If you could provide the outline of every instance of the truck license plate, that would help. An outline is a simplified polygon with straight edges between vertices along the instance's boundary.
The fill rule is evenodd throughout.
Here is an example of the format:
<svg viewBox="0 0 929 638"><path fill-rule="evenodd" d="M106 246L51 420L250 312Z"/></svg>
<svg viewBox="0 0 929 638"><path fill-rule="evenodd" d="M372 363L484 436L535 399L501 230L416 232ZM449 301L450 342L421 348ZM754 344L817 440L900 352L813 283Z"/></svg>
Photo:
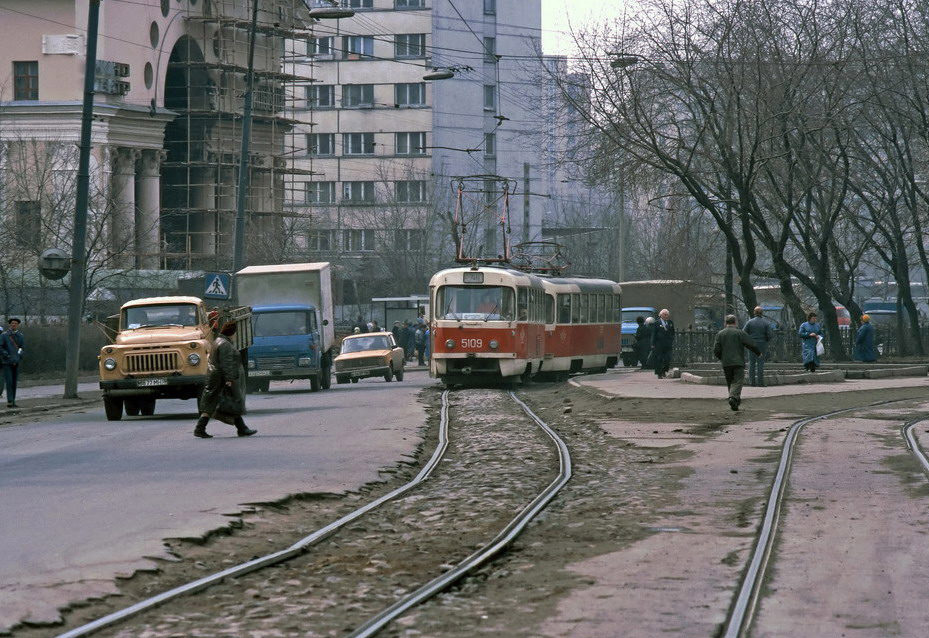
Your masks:
<svg viewBox="0 0 929 638"><path fill-rule="evenodd" d="M167 385L167 379L163 378L153 378L151 379L142 379L137 382L138 387L145 387L162 386Z"/></svg>
<svg viewBox="0 0 929 638"><path fill-rule="evenodd" d="M352 371L351 376L356 378L361 377L366 373L362 372L358 371L360 372L353 372Z"/></svg>
<svg viewBox="0 0 929 638"><path fill-rule="evenodd" d="M257 377L270 376L271 372L270 370L253 370L248 373L248 376Z"/></svg>

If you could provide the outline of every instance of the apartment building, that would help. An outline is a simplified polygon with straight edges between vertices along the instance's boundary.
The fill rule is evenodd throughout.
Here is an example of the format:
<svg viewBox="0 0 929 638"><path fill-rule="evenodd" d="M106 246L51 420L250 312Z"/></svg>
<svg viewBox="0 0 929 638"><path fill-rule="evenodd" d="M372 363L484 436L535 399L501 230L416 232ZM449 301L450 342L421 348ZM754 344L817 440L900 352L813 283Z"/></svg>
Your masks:
<svg viewBox="0 0 929 638"><path fill-rule="evenodd" d="M314 78L303 88L304 110L293 133L297 167L313 174L307 178L295 175L290 206L312 216L304 240L308 252L342 265L346 280L345 299L362 301L371 292L407 294L421 289L432 270L453 258L449 219L457 210L457 177L483 175L467 183L459 213L472 219L472 251L494 256L503 252L503 233L499 221L507 198L514 241L539 237L544 198L532 193L542 174L541 155L530 138L541 124L537 78L541 9L540 0L342 0L356 12L353 17L314 25L305 43L305 58L295 64L292 73ZM447 79L423 79L435 69L452 72Z"/></svg>

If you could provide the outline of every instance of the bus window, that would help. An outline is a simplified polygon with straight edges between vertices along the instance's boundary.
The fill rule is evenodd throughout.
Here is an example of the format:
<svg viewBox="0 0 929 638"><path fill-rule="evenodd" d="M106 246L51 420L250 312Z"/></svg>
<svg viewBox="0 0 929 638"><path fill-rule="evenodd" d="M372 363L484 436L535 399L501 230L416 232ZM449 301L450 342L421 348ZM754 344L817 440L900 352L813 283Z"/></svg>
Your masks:
<svg viewBox="0 0 929 638"><path fill-rule="evenodd" d="M528 317L527 292L528 292L526 288L522 287L517 289L517 321L526 321Z"/></svg>
<svg viewBox="0 0 929 638"><path fill-rule="evenodd" d="M545 294L545 322L548 324L555 324L555 298L551 295Z"/></svg>

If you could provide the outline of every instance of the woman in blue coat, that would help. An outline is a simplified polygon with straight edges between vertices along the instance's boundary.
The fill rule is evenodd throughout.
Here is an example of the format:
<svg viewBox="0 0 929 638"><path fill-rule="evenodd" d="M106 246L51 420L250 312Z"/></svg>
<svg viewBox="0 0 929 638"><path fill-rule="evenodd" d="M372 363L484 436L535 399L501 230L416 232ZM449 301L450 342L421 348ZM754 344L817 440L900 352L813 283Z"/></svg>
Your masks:
<svg viewBox="0 0 929 638"><path fill-rule="evenodd" d="M864 362L872 362L876 361L876 352L874 342L875 329L870 323L870 318L866 313L861 316L862 324L856 334L854 352L854 359Z"/></svg>
<svg viewBox="0 0 929 638"><path fill-rule="evenodd" d="M817 321L817 314L814 312L810 312L807 317L807 321L801 324L798 333L801 339L802 345L801 353L804 366L809 372L815 372L816 368L821 364L816 349L818 339L822 334L822 330L821 326Z"/></svg>

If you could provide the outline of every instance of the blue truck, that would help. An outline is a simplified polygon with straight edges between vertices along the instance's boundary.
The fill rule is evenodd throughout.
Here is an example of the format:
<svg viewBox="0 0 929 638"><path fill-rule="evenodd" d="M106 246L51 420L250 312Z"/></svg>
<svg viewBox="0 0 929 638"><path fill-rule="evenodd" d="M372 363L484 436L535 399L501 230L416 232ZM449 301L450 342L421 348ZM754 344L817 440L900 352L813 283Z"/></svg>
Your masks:
<svg viewBox="0 0 929 638"><path fill-rule="evenodd" d="M635 342L635 335L638 325L636 319L639 315L645 318L650 317L656 317L657 311L654 307L636 306L634 307L623 307L621 310L621 358L624 366L629 367L637 366L638 356L634 348Z"/></svg>
<svg viewBox="0 0 929 638"><path fill-rule="evenodd" d="M253 342L248 351L248 388L250 392L269 391L271 380L308 380L311 391L330 388L335 339L331 285L331 268L328 262L311 263L251 266L236 272L237 301L240 305L251 306Z"/></svg>

